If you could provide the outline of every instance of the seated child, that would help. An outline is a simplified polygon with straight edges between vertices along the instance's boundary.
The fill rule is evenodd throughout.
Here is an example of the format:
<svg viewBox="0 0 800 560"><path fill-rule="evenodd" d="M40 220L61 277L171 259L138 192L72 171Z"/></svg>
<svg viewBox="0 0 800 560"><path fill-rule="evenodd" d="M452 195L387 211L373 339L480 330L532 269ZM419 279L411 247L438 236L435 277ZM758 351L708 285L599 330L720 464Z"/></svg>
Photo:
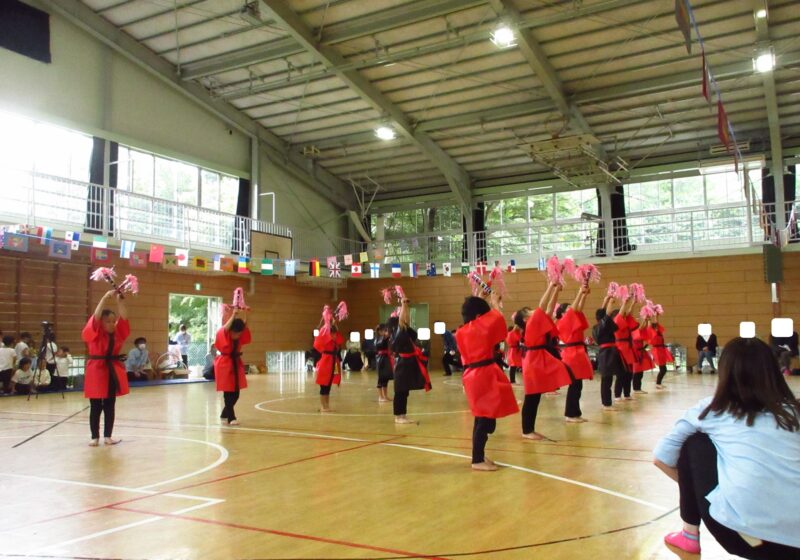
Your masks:
<svg viewBox="0 0 800 560"><path fill-rule="evenodd" d="M18 368L13 376L11 380L11 389L13 393L20 394L30 394L34 373L31 367L31 359L26 357L20 360L18 364Z"/></svg>
<svg viewBox="0 0 800 560"><path fill-rule="evenodd" d="M55 374L52 378L51 383L53 391L62 391L66 389L69 375L69 369L71 366L73 361L67 346L61 346L55 355L56 369Z"/></svg>

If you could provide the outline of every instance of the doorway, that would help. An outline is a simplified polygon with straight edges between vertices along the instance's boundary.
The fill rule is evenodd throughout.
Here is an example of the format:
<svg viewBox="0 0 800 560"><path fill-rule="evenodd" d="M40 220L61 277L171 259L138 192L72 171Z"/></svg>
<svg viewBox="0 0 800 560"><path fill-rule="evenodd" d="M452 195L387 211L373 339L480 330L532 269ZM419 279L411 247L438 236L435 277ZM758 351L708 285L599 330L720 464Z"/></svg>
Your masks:
<svg viewBox="0 0 800 560"><path fill-rule="evenodd" d="M186 294L169 294L169 312L168 335L170 347L175 344L175 338L179 330L180 325L186 325L187 331L191 336L191 341L187 352L188 362L187 366L203 366L205 362L205 357L214 341L217 330L221 327L221 314L222 298L218 297L191 295Z"/></svg>

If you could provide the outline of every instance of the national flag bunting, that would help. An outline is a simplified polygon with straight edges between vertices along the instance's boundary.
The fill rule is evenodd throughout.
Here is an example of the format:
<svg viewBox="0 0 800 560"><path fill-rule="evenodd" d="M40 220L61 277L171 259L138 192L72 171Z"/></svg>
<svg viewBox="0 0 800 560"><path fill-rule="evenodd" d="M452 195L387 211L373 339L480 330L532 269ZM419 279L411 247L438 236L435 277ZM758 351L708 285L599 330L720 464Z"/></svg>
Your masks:
<svg viewBox="0 0 800 560"><path fill-rule="evenodd" d="M147 268L148 253L144 251L136 251L131 253L129 260L129 265L134 268Z"/></svg>
<svg viewBox="0 0 800 560"><path fill-rule="evenodd" d="M121 243L120 252L120 258L125 259L129 259L131 253L135 250L136 242L132 241L123 240Z"/></svg>
<svg viewBox="0 0 800 560"><path fill-rule="evenodd" d="M3 248L14 251L21 252L28 252L28 238L24 235L7 231L3 232ZM52 243L51 245L51 251L52 249Z"/></svg>
<svg viewBox="0 0 800 560"><path fill-rule="evenodd" d="M450 263L443 263L443 275L446 277L451 277L452 273L452 264Z"/></svg>
<svg viewBox="0 0 800 560"><path fill-rule="evenodd" d="M688 53L691 54L691 47L692 43L691 32L691 22L689 12L689 8L687 4L687 0L675 0L675 18L679 29L684 37L685 45Z"/></svg>
<svg viewBox="0 0 800 560"><path fill-rule="evenodd" d="M69 242L71 246L71 250L76 251L80 248L80 233L77 232L67 231L65 235L65 241Z"/></svg>
<svg viewBox="0 0 800 560"><path fill-rule="evenodd" d="M511 259L507 267L507 272L514 273L516 272L516 264L514 259Z"/></svg>
<svg viewBox="0 0 800 560"><path fill-rule="evenodd" d="M159 245L155 244L151 244L149 255L149 262L159 264L163 263L164 257L164 246Z"/></svg>
<svg viewBox="0 0 800 560"><path fill-rule="evenodd" d="M417 263L409 263L409 276L413 278L417 278L418 272L418 267Z"/></svg>
<svg viewBox="0 0 800 560"><path fill-rule="evenodd" d="M362 268L361 263L353 263L351 266L351 276L354 277L361 277L362 273Z"/></svg>
<svg viewBox="0 0 800 560"><path fill-rule="evenodd" d="M709 104L711 100L711 95L709 87L710 85L709 75L709 71L708 67L705 53L703 48L702 53L702 94L706 100Z"/></svg>
<svg viewBox="0 0 800 560"><path fill-rule="evenodd" d="M426 272L427 276L431 277L435 277L437 273L436 272L436 267L435 263L430 262L432 263L426 263Z"/></svg>
<svg viewBox="0 0 800 560"><path fill-rule="evenodd" d="M341 278L341 265L338 261L333 261L329 263L328 269L329 277L332 278Z"/></svg>
<svg viewBox="0 0 800 560"><path fill-rule="evenodd" d="M723 104L721 100L718 100L717 106L718 112L718 135L720 140L729 151L731 147L731 141L728 118Z"/></svg>
<svg viewBox="0 0 800 560"><path fill-rule="evenodd" d="M107 238L106 238L102 236L94 236L93 239L93 245L91 245L95 248L107 249Z"/></svg>
<svg viewBox="0 0 800 560"><path fill-rule="evenodd" d="M476 273L479 275L485 275L487 270L487 266L485 262L479 261L476 264Z"/></svg>
<svg viewBox="0 0 800 560"><path fill-rule="evenodd" d="M71 243L67 241L63 241L52 240L49 246L49 251L48 256L67 260L71 259ZM26 250L27 248L27 237L26 240Z"/></svg>
<svg viewBox="0 0 800 560"><path fill-rule="evenodd" d="M204 257L194 257L192 260L192 266L194 270L202 271L206 271L208 267L208 259Z"/></svg>
<svg viewBox="0 0 800 560"><path fill-rule="evenodd" d="M371 278L379 278L380 276L380 263L370 263L370 274Z"/></svg>
<svg viewBox="0 0 800 560"><path fill-rule="evenodd" d="M40 244L44 245L48 244L52 237L53 230L49 227L38 227L37 230L37 236L40 237Z"/></svg>
<svg viewBox="0 0 800 560"><path fill-rule="evenodd" d="M188 267L189 263L189 249L175 249L175 255L177 260L178 266L183 267Z"/></svg>
<svg viewBox="0 0 800 560"><path fill-rule="evenodd" d="M318 277L320 276L320 265L318 259L311 259L309 262L309 276Z"/></svg>
<svg viewBox="0 0 800 560"><path fill-rule="evenodd" d="M470 267L469 263L465 262L461 262L461 273L467 276L470 272Z"/></svg>
<svg viewBox="0 0 800 560"><path fill-rule="evenodd" d="M368 254L366 251L362 251L364 252L360 252L360 261L362 264L365 263L369 261Z"/></svg>
<svg viewBox="0 0 800 560"><path fill-rule="evenodd" d="M90 259L92 263L102 263L109 262L111 259L110 251L106 248L102 247L92 247L90 251Z"/></svg>
<svg viewBox="0 0 800 560"><path fill-rule="evenodd" d="M250 272L248 264L249 259L241 255L238 259L238 267L237 271L241 274L249 274Z"/></svg>
<svg viewBox="0 0 800 560"><path fill-rule="evenodd" d="M286 260L285 263L285 275L288 277L294 277L296 274L296 260Z"/></svg>
<svg viewBox="0 0 800 560"><path fill-rule="evenodd" d="M352 266L353 262L352 254L347 254L345 255L344 256L344 265L348 266Z"/></svg>
<svg viewBox="0 0 800 560"><path fill-rule="evenodd" d="M262 259L261 264L261 275L273 275L273 259Z"/></svg>
<svg viewBox="0 0 800 560"><path fill-rule="evenodd" d="M402 275L402 269L400 264L396 263L391 265L391 274L393 278L400 278Z"/></svg>

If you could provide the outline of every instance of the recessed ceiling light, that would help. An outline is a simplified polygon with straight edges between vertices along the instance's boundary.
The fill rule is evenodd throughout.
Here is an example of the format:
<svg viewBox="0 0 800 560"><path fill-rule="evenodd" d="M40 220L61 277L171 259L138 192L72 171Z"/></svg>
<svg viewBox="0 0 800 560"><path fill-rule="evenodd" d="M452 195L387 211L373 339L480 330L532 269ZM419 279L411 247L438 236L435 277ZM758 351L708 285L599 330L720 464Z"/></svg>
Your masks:
<svg viewBox="0 0 800 560"><path fill-rule="evenodd" d="M767 14L767 10L765 9L759 9L756 13L756 17L760 19L766 18Z"/></svg>
<svg viewBox="0 0 800 560"><path fill-rule="evenodd" d="M395 131L391 128L386 126L381 126L375 129L375 134L379 139L384 140L391 140L395 139L396 135Z"/></svg>
<svg viewBox="0 0 800 560"><path fill-rule="evenodd" d="M491 41L497 46L501 48L506 48L516 45L514 31L506 25L503 25L497 28L491 35Z"/></svg>
<svg viewBox="0 0 800 560"><path fill-rule="evenodd" d="M759 72L763 73L767 72L772 71L775 65L775 55L771 52L766 52L758 55L754 60L754 69Z"/></svg>

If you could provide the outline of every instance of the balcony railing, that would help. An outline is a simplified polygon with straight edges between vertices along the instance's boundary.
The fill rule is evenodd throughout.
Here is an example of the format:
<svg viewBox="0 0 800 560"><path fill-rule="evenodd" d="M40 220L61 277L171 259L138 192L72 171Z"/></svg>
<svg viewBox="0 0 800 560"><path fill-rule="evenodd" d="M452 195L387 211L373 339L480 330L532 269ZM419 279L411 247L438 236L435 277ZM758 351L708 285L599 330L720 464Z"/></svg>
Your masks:
<svg viewBox="0 0 800 560"><path fill-rule="evenodd" d="M0 219L4 222L47 226L52 228L82 232L87 231L113 238L158 243L206 252L231 253L250 257L251 230L292 239L292 258L301 259L360 251L361 244L355 241L269 222L224 213L199 207L35 172L1 168L0 172L4 201L0 214Z"/></svg>
<svg viewBox="0 0 800 560"><path fill-rule="evenodd" d="M330 236L322 231L304 230L110 188L33 172L0 168L3 196L0 221L44 226L73 231L93 231L109 237L170 245L206 252L231 253L250 256L251 230L291 238L293 259L324 258L330 255L353 254L355 261L359 252L378 250L391 262L451 262L457 271L461 262L469 260L464 247L474 247L487 261L515 259L518 267L536 267L541 260L555 254L580 258L606 256L602 221L597 219L552 220L500 226L466 235L459 231L396 237L370 243ZM683 254L756 247L768 242L774 234L775 205L735 203L726 205L630 214L623 220L612 220L615 255ZM794 201L786 204L786 216L798 203ZM791 233L792 241L798 240L796 229Z"/></svg>

